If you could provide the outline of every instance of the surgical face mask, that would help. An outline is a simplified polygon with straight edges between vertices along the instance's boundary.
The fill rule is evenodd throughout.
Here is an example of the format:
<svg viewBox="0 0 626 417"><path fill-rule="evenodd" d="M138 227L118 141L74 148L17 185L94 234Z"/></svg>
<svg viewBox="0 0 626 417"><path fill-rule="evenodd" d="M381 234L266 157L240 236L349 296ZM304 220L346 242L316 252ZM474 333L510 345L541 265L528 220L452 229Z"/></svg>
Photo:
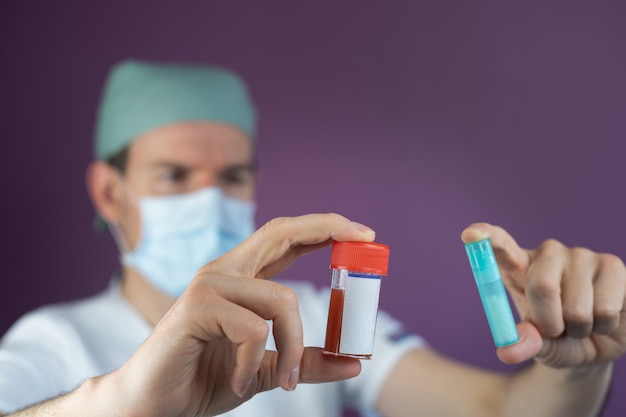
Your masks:
<svg viewBox="0 0 626 417"><path fill-rule="evenodd" d="M132 251L125 251L121 256L121 263L137 270L156 287L173 297L180 297L200 267L232 249L252 234L255 228L254 219L255 207L253 203L225 196L220 189L211 187L187 194L168 196L140 198L138 203L141 222L141 235L139 243Z"/></svg>

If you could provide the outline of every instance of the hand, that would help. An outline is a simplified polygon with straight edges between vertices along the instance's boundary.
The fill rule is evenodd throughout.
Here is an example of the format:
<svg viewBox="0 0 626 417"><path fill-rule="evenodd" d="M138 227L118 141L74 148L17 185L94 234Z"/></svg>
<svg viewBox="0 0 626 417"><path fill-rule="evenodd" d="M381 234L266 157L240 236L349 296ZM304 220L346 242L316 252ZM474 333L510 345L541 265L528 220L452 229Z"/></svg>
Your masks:
<svg viewBox="0 0 626 417"><path fill-rule="evenodd" d="M516 306L521 319L518 328L521 340L516 344L498 349L498 356L504 363L519 363L533 357L540 362L553 367L583 367L587 365L605 364L619 358L626 350L626 311L625 307L626 271L623 261L613 255L595 253L585 248L568 248L554 240L547 240L536 249L528 250L520 248L512 237L502 228L484 223L476 223L464 230L461 237L467 243L490 237L504 282Z"/></svg>
<svg viewBox="0 0 626 417"><path fill-rule="evenodd" d="M292 391L298 382L326 382L355 377L360 371L360 361L351 359L326 357L319 348L304 348L297 299L291 290L276 283L265 280L287 267L300 255L329 244L331 240L346 241L371 241L375 237L372 230L336 214L314 215L272 220L231 252L205 266L198 272L185 292L155 328L151 335L125 365L107 377L120 395L114 404L120 415L149 416L188 416L220 414L236 407L259 392L280 387ZM269 328L265 320L272 320L278 352L266 351L265 346Z"/></svg>

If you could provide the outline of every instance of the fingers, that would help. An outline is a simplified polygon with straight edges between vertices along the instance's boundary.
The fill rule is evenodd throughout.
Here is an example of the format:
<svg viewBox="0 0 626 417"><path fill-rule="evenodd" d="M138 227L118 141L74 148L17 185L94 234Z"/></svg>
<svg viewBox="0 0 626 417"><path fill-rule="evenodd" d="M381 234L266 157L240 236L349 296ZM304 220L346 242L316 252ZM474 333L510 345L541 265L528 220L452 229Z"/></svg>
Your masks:
<svg viewBox="0 0 626 417"><path fill-rule="evenodd" d="M235 364L231 380L233 391L240 396L246 393L252 381L257 375L265 356L265 348L269 330L268 320L272 321L278 353L276 360L275 382L284 389L293 390L298 380L300 364L303 351L303 335L296 294L288 288L274 282L237 277L231 277L210 273L199 273L177 304L185 305L183 314L187 315L193 324L190 328L193 337L208 342L212 342L225 338L236 347Z"/></svg>
<svg viewBox="0 0 626 417"><path fill-rule="evenodd" d="M371 229L337 214L312 214L296 217L286 217L273 219L258 230L245 242L221 258L218 262L206 265L213 268L226 265L232 270L236 270L236 275L265 278L279 272L293 262L293 260L304 253L317 249L328 244L333 240L342 241L372 241L376 233Z"/></svg>
<svg viewBox="0 0 626 417"><path fill-rule="evenodd" d="M506 269L513 269L517 270L524 269L529 265L530 260L528 251L518 246L518 245L511 235L502 228L498 226L491 225L487 223L474 223L462 231L461 238L465 244L478 241L488 238L490 239L500 267Z"/></svg>
<svg viewBox="0 0 626 417"><path fill-rule="evenodd" d="M557 337L565 331L565 321L561 295L562 280L566 263L562 247L558 242L550 241L542 244L542 253L529 266L526 276L525 290L529 306L527 313L528 317L544 337ZM575 298L572 294L569 298Z"/></svg>
<svg viewBox="0 0 626 417"><path fill-rule="evenodd" d="M595 360L613 360L619 356L625 347L626 324L623 319L626 315L626 268L621 260L613 255L596 253L584 248L569 248L555 240L548 240L530 252L519 247L510 235L501 228L484 223L475 223L463 231L462 238L465 243L490 238L505 282L524 322L517 325L521 340L516 344L498 349L498 355L504 363L517 363L532 358L557 366L568 366L585 363Z"/></svg>
<svg viewBox="0 0 626 417"><path fill-rule="evenodd" d="M624 307L626 270L620 259L613 255L595 253L585 248L568 248L555 240L547 240L534 252L532 265L528 268L526 280L526 291L529 302L530 318L544 337L555 338L563 334L576 339L586 338L593 333L600 334L609 334L618 328L620 321L620 313Z"/></svg>
<svg viewBox="0 0 626 417"><path fill-rule="evenodd" d="M357 376L361 370L361 363L358 359L342 357L333 357L322 354L322 348L313 348L309 347L304 349L305 353L302 359L301 366L301 374L300 381L304 383L317 383L332 382L351 378Z"/></svg>
<svg viewBox="0 0 626 417"><path fill-rule="evenodd" d="M315 377L317 371L301 366L304 349L302 344L303 336L296 294L288 288L275 283L249 278L254 277L265 278L289 265L297 256L326 245L332 241L372 241L376 235L371 229L336 214L316 214L290 218L281 218L270 221L234 250L203 267L176 304L184 306L184 315L192 318L191 335L195 338L208 342L226 338L236 348L230 386L237 395L244 396L255 379L270 375L271 388L278 386L292 391L302 377L301 370L305 369L308 373L305 378ZM268 354L265 349L269 326L266 321L272 320L278 354ZM324 358L318 358L313 361L323 368L329 367ZM344 373L346 369L342 366L323 378ZM354 364L347 363L348 374L354 371Z"/></svg>
<svg viewBox="0 0 626 417"><path fill-rule="evenodd" d="M294 390L298 382L299 378L300 361L303 353L303 334L297 299L295 293L287 287L279 286L276 292L275 303L281 303L281 314L272 317L273 321L273 330L276 343L276 347L279 353L278 358L277 369L279 377L279 384L283 389L290 390Z"/></svg>
<svg viewBox="0 0 626 417"><path fill-rule="evenodd" d="M236 347L235 363L231 378L231 386L234 393L241 397L247 394L254 381L257 391L273 389L279 386L287 390L294 390L298 382L329 382L354 377L360 372L360 361L347 358L330 358L322 354L319 348L302 348L303 334L296 295L292 290L274 282L201 273L176 304L186 306L184 312L194 325L190 329L194 338L209 342L225 338ZM278 352L265 351L269 328L266 320L272 320Z"/></svg>
<svg viewBox="0 0 626 417"><path fill-rule="evenodd" d="M591 334L610 334L620 326L620 313L623 309L626 289L626 269L620 259L612 255L598 254L584 248L568 248L556 240L547 240L534 250L530 251L521 248L509 234L502 228L484 223L476 223L463 230L461 237L465 243L490 238L501 271L522 318L532 322L543 337L554 338L564 335L577 339L585 338Z"/></svg>
<svg viewBox="0 0 626 417"><path fill-rule="evenodd" d="M321 348L313 347L304 348L299 371L299 382L306 383L322 383L339 381L355 377L361 372L361 364L358 359L342 357L331 357L323 354ZM272 365L276 359L276 352L268 351L262 365L264 370L260 374L262 378L259 382L258 392L265 391L273 389L277 387L275 372L276 367Z"/></svg>
<svg viewBox="0 0 626 417"><path fill-rule="evenodd" d="M595 276L593 310L593 332L599 334L607 335L612 333L617 330L620 324L625 325L620 320L624 314L626 307L625 303L626 285L626 269L622 261L616 256L607 254L603 254L598 261L598 270Z"/></svg>
<svg viewBox="0 0 626 417"><path fill-rule="evenodd" d="M233 343L238 345L236 355L236 361L231 378L231 386L234 393L242 398L248 391L265 355L265 347L269 326L264 321L260 320L256 317L250 319L248 325L233 321L234 314L229 317L223 319L221 325L224 331L225 336ZM240 315L244 315L243 311Z"/></svg>
<svg viewBox="0 0 626 417"><path fill-rule="evenodd" d="M594 277L597 266L594 253L586 249L580 248L574 248L562 256L568 256L568 262L564 269L564 278L561 287L562 292L563 318L565 325L565 331L568 336L576 338L583 338L587 336L592 332L594 319Z"/></svg>
<svg viewBox="0 0 626 417"><path fill-rule="evenodd" d="M340 215L332 213L326 214L312 214L288 218L279 218L272 220L262 227L261 232L261 237L283 241L287 239L293 244L307 245L324 242L329 239L340 241L349 241L353 240L364 241L370 241L374 239L375 235L374 231L368 227L359 223L350 221L350 220Z"/></svg>

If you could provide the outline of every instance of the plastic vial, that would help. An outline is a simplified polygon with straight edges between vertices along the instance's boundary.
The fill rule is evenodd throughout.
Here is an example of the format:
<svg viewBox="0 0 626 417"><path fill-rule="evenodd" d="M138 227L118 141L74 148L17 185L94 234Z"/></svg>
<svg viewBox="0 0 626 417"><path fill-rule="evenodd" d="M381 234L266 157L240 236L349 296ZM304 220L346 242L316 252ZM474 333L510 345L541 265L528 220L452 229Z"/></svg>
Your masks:
<svg viewBox="0 0 626 417"><path fill-rule="evenodd" d="M332 271L331 293L327 326L324 354L335 356L344 356L362 359L368 359L372 358L375 331L378 309L381 277L388 274L389 247L383 244L366 242L334 242L332 247L330 267Z"/></svg>
<svg viewBox="0 0 626 417"><path fill-rule="evenodd" d="M495 345L499 347L513 344L520 340L511 309L498 267L490 240L485 239L481 241L465 244L465 247L473 273Z"/></svg>

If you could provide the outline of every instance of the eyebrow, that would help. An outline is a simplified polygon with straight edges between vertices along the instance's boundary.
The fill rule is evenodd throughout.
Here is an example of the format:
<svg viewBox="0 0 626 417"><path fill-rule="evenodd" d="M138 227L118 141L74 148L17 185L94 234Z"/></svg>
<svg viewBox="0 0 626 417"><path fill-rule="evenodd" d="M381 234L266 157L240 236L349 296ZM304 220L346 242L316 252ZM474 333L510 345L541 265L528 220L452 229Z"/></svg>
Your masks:
<svg viewBox="0 0 626 417"><path fill-rule="evenodd" d="M150 168L155 169L167 168L184 169L192 169L197 165L193 165L172 161L162 160L150 164ZM236 163L229 165L224 166L223 168L219 170L220 172L231 171L244 170L253 172L258 169L257 163L253 161L248 163Z"/></svg>
<svg viewBox="0 0 626 417"><path fill-rule="evenodd" d="M257 164L253 162L249 163L239 164L234 164L226 166L222 169L221 168L220 172L242 170L249 171L253 172L257 170Z"/></svg>
<svg viewBox="0 0 626 417"><path fill-rule="evenodd" d="M190 166L183 163L171 161L157 161L149 164L150 168L161 168L163 167L167 168L171 167L180 168L187 168Z"/></svg>

